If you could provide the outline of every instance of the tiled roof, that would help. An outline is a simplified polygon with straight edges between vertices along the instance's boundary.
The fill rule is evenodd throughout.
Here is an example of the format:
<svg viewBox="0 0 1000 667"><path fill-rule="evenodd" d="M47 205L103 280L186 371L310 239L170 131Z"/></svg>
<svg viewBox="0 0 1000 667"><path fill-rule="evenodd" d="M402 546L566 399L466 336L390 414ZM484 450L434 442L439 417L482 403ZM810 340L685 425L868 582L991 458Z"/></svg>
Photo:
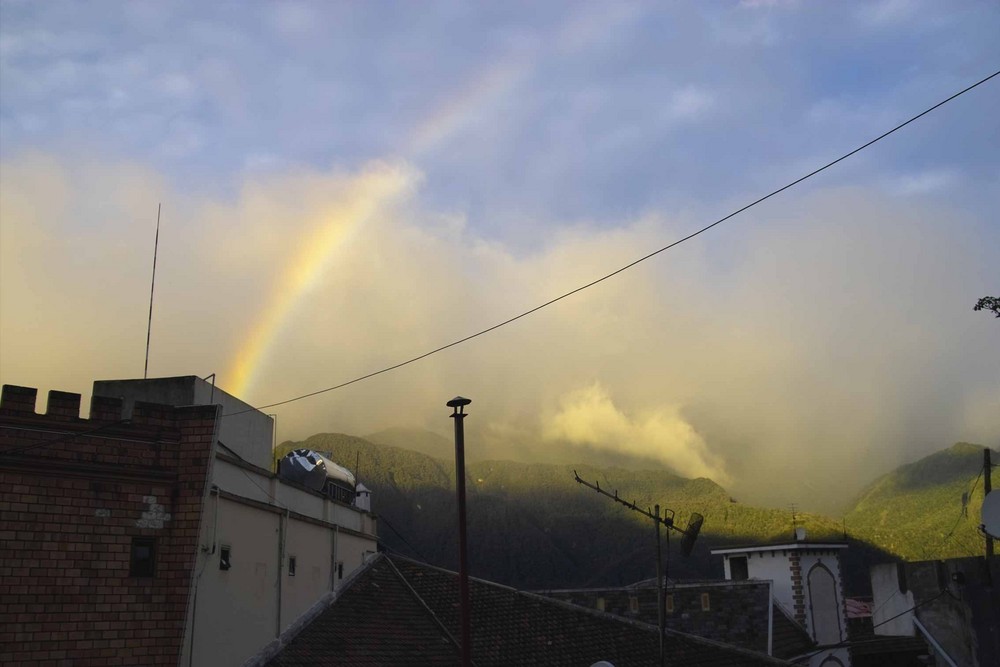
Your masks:
<svg viewBox="0 0 1000 667"><path fill-rule="evenodd" d="M456 665L459 653L454 640L459 631L458 584L457 574L396 556L381 555L335 601L268 663L276 667L315 665L373 666L378 665ZM584 666L606 659L618 666L657 664L657 640L655 627L479 580L471 579L473 661L478 666L535 664ZM696 667L788 664L760 654L676 632L669 632L666 640L671 663Z"/></svg>
<svg viewBox="0 0 1000 667"><path fill-rule="evenodd" d="M277 655L268 664L275 667L300 667L316 665L337 665L367 667L395 665L402 666L455 666L459 660L459 651L454 643L427 612L404 584L386 559L379 559L341 593L333 604L306 627Z"/></svg>
<svg viewBox="0 0 1000 667"><path fill-rule="evenodd" d="M816 645L808 633L802 626L787 615L779 605L774 604L772 614L772 649L773 655L784 658L789 658L802 655L814 649Z"/></svg>

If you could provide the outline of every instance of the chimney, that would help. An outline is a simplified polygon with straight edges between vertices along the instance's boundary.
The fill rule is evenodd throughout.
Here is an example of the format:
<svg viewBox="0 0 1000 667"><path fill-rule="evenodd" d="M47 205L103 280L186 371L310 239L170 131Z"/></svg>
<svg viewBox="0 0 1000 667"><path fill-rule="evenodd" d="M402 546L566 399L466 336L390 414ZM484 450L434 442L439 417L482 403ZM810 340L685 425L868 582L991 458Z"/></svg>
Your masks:
<svg viewBox="0 0 1000 667"><path fill-rule="evenodd" d="M801 542L806 540L806 529L803 527L795 527L795 541Z"/></svg>

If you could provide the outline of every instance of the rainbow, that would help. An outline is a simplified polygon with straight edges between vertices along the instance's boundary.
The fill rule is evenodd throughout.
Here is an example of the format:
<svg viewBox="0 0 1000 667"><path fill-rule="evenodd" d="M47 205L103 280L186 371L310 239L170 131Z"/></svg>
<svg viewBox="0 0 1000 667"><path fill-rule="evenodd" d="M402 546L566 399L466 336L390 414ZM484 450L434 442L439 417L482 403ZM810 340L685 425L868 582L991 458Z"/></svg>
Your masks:
<svg viewBox="0 0 1000 667"><path fill-rule="evenodd" d="M337 250L346 246L361 227L412 187L415 177L412 171L399 166L379 164L350 180L343 189L342 195L316 215L321 220L312 236L302 245L302 250L289 261L259 319L239 348L224 377L228 391L239 397L249 396L255 386L258 370L263 364L283 326L302 300L319 281Z"/></svg>
<svg viewBox="0 0 1000 667"><path fill-rule="evenodd" d="M520 62L502 61L487 70L451 98L447 100L413 130L406 145L409 155L418 156L443 142L463 128L478 111L495 103L504 96L510 93L523 76L525 68Z"/></svg>
<svg viewBox="0 0 1000 667"><path fill-rule="evenodd" d="M341 199L320 214L323 221L299 255L292 257L260 317L243 342L222 379L231 393L238 397L249 399L256 383L258 370L265 362L284 325L303 298L318 281L337 250L346 244L366 220L370 219L412 185L416 179L413 172L402 167L390 168L383 165L368 170L352 180ZM526 63L513 60L499 62L489 68L412 130L408 141L404 142L404 152L414 158L440 144L462 129L475 114L511 91L526 71Z"/></svg>

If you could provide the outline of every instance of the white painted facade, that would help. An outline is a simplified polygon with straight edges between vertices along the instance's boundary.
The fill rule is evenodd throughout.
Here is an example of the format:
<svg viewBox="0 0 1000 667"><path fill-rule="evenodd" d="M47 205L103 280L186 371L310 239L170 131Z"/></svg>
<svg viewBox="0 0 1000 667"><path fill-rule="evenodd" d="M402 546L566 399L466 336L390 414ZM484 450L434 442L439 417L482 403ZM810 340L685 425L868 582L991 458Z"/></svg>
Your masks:
<svg viewBox="0 0 1000 667"><path fill-rule="evenodd" d="M319 600L337 587L377 551L376 522L370 511L370 491L359 506L339 502L311 489L283 481L272 472L273 419L199 378L193 377L97 382L93 394L123 398L129 410L136 400L175 405L206 404L211 400L223 406L222 414L239 413L223 419L215 441L215 454L209 468L210 477L201 511L199 548L189 600L181 665L189 667L237 667L262 650Z"/></svg>
<svg viewBox="0 0 1000 667"><path fill-rule="evenodd" d="M745 559L747 578L771 581L774 598L790 617L797 620L820 646L847 642L847 621L839 553L848 546L844 543L795 541L781 544L730 547L711 550L713 555L722 555L726 580L733 580L733 572ZM829 667L840 664L847 667L851 664L849 652L845 647L820 651L809 659L809 667Z"/></svg>
<svg viewBox="0 0 1000 667"><path fill-rule="evenodd" d="M894 563L873 564L870 569L873 597L872 605L873 609L872 622L876 626L875 633L881 635L914 636L915 632L913 621L915 617L913 610L916 605L913 592L908 590L904 592L900 591L898 565Z"/></svg>

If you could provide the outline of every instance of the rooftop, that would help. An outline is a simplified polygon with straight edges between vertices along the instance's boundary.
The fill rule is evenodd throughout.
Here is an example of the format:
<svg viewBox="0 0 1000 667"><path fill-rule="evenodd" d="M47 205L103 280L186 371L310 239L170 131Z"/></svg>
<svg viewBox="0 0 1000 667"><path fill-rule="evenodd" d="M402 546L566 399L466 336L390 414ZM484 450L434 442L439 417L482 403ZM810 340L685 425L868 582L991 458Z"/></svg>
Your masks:
<svg viewBox="0 0 1000 667"><path fill-rule="evenodd" d="M379 554L336 597L333 602L295 636L286 638L284 647L266 663L274 667L314 665L454 665L458 659L459 610L457 574L395 555ZM604 659L618 665L655 664L657 657L656 627L477 579L471 579L473 662L479 666L504 664L589 665ZM759 653L669 630L666 641L672 663L696 666L777 665L788 664Z"/></svg>

